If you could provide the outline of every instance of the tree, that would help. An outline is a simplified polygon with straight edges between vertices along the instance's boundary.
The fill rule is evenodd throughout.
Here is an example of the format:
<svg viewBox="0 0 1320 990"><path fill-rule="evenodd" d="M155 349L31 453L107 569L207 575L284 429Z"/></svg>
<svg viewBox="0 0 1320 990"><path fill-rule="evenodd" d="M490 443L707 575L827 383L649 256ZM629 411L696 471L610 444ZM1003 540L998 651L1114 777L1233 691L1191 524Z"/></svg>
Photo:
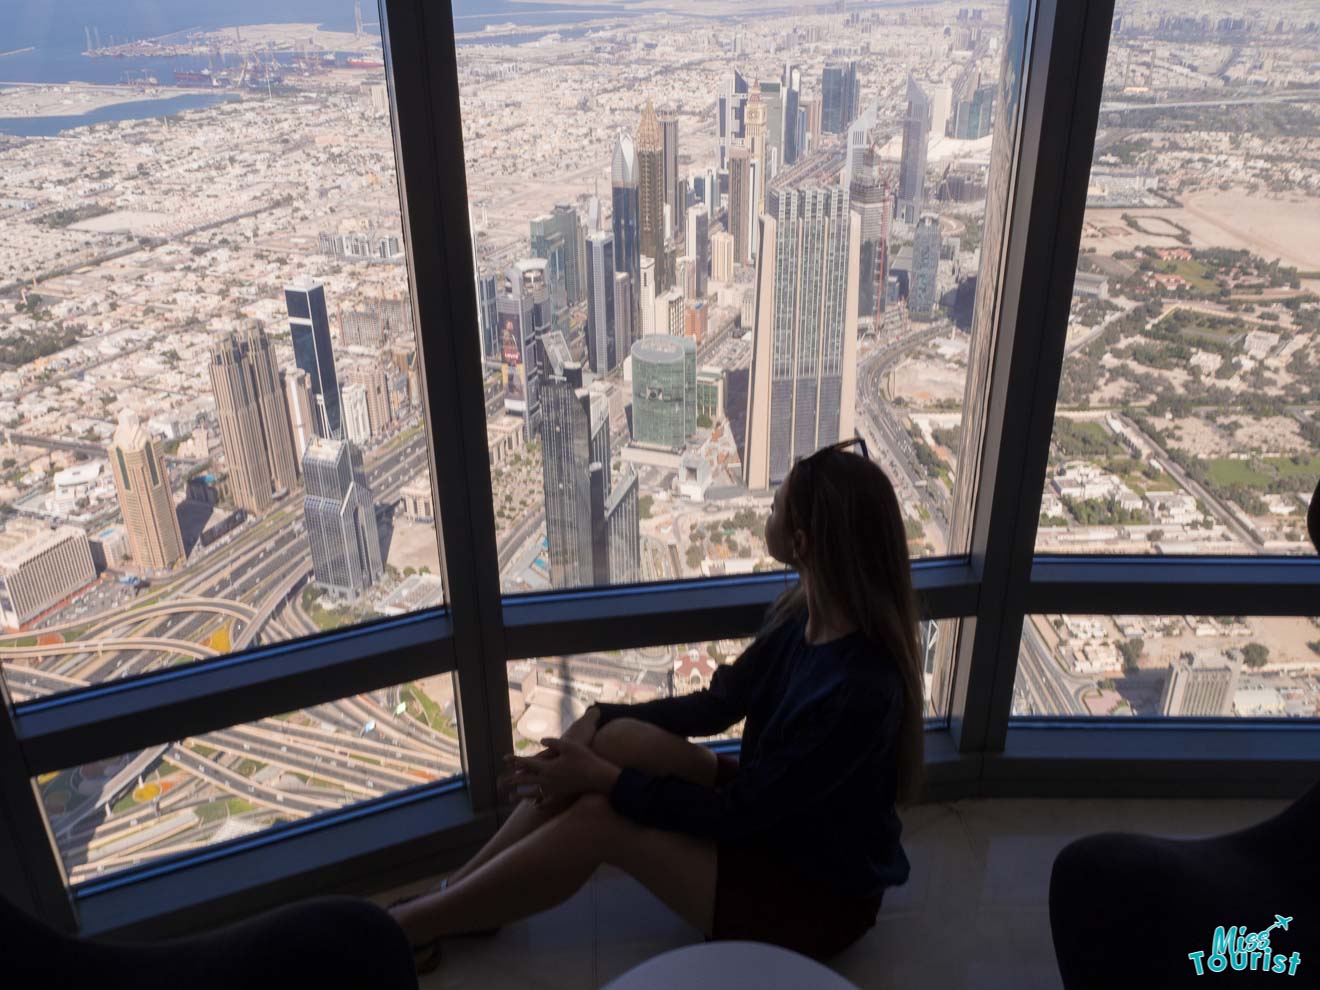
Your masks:
<svg viewBox="0 0 1320 990"><path fill-rule="evenodd" d="M1124 671L1132 672L1139 669L1139 660L1144 650L1144 642L1142 638L1137 637L1120 642L1118 648L1123 657Z"/></svg>
<svg viewBox="0 0 1320 990"><path fill-rule="evenodd" d="M1252 642L1245 645L1242 649L1243 661L1249 668L1258 669L1265 665L1269 656L1269 649L1261 643Z"/></svg>

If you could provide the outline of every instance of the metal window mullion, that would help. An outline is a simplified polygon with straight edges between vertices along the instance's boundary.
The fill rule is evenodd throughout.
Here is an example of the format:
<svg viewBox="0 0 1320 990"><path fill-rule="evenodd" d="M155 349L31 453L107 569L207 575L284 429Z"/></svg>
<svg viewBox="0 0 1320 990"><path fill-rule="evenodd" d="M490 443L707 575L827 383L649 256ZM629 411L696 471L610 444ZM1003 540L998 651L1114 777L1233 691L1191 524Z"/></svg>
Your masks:
<svg viewBox="0 0 1320 990"><path fill-rule="evenodd" d="M28 770L33 775L68 768L219 730L454 669L455 660L448 616L420 614L362 629L348 630L260 650L255 657L191 665L126 682L112 682L72 694L19 705L14 717L15 732Z"/></svg>
<svg viewBox="0 0 1320 990"><path fill-rule="evenodd" d="M442 570L453 624L458 676L457 709L469 790L474 808L485 809L496 803L496 776L500 755L512 750L503 639L498 563L487 441L477 303L470 233L452 5L418 0L381 0L381 20L394 116L394 140L401 178L401 197L422 372L421 383L431 432L430 467L438 518Z"/></svg>
<svg viewBox="0 0 1320 990"><path fill-rule="evenodd" d="M0 790L0 858L0 894L59 930L70 934L77 929L77 919L67 888L66 877L54 838L41 808L39 793L17 739L11 699L0 677Z"/></svg>
<svg viewBox="0 0 1320 990"><path fill-rule="evenodd" d="M1160 557L1081 557L1039 556L1033 561L1025 608L1028 614L1056 613L1177 615L1194 614L1289 616L1320 616L1320 560L1310 557L1276 559Z"/></svg>
<svg viewBox="0 0 1320 990"><path fill-rule="evenodd" d="M761 626L768 606L797 579L793 574L781 572L747 577L694 580L506 598L504 605L505 640L510 659L749 637ZM979 588L971 568L964 559L914 561L913 579L925 618L933 619L956 618L975 613ZM676 626L675 617L682 616L681 625Z"/></svg>
<svg viewBox="0 0 1320 990"><path fill-rule="evenodd" d="M1113 0L1039 0L1030 36L1013 196L1007 216L1004 275L987 405L986 435L971 536L972 557L981 568L982 592L977 617L967 625L955 671L951 727L961 751L1001 750L1005 739L1061 367L1113 12Z"/></svg>

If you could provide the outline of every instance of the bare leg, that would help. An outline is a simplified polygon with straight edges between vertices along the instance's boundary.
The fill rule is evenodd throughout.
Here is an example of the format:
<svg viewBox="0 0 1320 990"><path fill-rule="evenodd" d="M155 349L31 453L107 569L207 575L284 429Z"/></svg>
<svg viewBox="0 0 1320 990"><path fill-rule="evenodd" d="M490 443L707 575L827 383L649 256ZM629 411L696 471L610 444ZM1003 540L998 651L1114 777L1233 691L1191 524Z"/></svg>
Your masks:
<svg viewBox="0 0 1320 990"><path fill-rule="evenodd" d="M707 786L714 786L717 760L711 751L651 725L627 718L620 718L608 723L597 732L590 745L593 750L617 765L628 766L658 774L671 774ZM449 884L454 884L470 875L501 852L544 825L571 806L572 801L556 798L537 804L530 800L521 801L496 833L471 860L449 875Z"/></svg>
<svg viewBox="0 0 1320 990"><path fill-rule="evenodd" d="M601 794L580 797L573 806L469 874L462 882L395 909L394 916L414 945L442 935L498 926L556 906L577 891L601 863L611 863L629 872L676 912L707 935L712 931L716 877L716 846L713 841L638 825L615 812Z"/></svg>
<svg viewBox="0 0 1320 990"><path fill-rule="evenodd" d="M469 875L502 851L545 824L571 806L572 800L552 798L538 804L529 799L521 800L494 836L464 865L449 875L449 883L453 884Z"/></svg>

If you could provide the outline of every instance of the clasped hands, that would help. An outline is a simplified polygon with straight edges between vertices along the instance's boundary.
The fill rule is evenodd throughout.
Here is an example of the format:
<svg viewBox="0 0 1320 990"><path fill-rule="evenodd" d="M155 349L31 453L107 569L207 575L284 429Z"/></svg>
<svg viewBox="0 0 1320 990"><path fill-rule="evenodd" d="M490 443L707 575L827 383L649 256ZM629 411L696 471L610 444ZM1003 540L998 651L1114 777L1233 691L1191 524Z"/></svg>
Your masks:
<svg viewBox="0 0 1320 990"><path fill-rule="evenodd" d="M548 737L540 740L545 750L532 757L505 756L506 771L499 779L500 785L522 797L530 797L537 803L553 797L574 797L590 793L608 794L620 772L620 768L602 757L590 748L589 741L594 732L594 719L590 719L590 734L582 731L583 721L576 722L561 738Z"/></svg>

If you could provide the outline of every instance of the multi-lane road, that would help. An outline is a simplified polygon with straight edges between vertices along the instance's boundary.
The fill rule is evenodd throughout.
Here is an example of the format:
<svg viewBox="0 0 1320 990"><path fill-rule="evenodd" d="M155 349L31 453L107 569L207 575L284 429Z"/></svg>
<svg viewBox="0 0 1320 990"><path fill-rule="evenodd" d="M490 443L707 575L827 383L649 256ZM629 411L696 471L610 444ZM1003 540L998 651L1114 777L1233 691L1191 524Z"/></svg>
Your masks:
<svg viewBox="0 0 1320 990"><path fill-rule="evenodd" d="M204 844L224 821L212 812L220 799L241 799L262 822L301 817L461 772L459 741L406 714L398 716L369 695L324 705L294 718L272 718L145 750L117 768L88 799L74 803L70 813L51 817L73 879ZM181 659L203 659L218 652L206 644L219 623L230 624L233 648L317 631L295 593L310 574L310 557L303 532L301 500L290 499L222 544L198 553L186 567L139 598L132 608L105 615L58 622L41 631L78 635L73 643L0 647L6 660L24 658L5 667L7 684L18 701L149 670ZM367 460L368 477L378 506L392 506L402 486L426 467L425 435L420 432L403 436ZM162 759L183 773L185 781L151 801L111 812L109 808L140 783ZM73 770L64 784L86 795L90 784Z"/></svg>

